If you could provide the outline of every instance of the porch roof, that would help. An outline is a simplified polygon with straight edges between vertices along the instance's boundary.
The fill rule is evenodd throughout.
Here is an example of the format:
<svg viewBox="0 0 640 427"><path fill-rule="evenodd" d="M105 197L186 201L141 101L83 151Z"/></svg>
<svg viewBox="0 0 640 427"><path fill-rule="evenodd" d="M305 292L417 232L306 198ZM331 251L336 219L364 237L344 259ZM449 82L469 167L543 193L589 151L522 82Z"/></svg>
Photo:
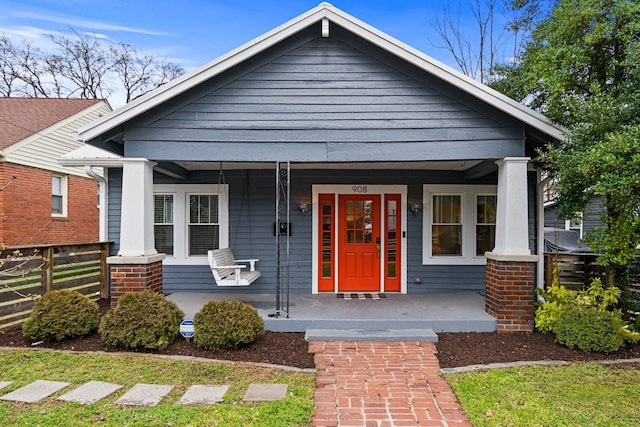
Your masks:
<svg viewBox="0 0 640 427"><path fill-rule="evenodd" d="M123 125L156 107L217 76L319 22L330 31L329 24L333 23L347 30L400 59L440 79L521 122L536 134L560 141L564 139L565 130L535 111L526 107L519 103L428 56L327 3L322 3L316 7L284 24L214 60L195 70L180 77L78 130L77 138L87 142L98 138L109 139L120 133Z"/></svg>

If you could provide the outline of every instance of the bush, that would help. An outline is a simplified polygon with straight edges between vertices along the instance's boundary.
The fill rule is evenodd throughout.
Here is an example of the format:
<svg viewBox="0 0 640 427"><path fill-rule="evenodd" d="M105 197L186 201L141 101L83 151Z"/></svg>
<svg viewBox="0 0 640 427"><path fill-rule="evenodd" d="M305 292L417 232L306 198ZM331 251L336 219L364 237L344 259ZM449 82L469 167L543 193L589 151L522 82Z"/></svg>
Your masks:
<svg viewBox="0 0 640 427"><path fill-rule="evenodd" d="M103 340L108 346L153 349L163 349L173 342L179 332L180 325L185 315L174 302L168 300L161 294L149 291L127 294L120 298L116 307L109 310L101 320L99 330Z"/></svg>
<svg viewBox="0 0 640 427"><path fill-rule="evenodd" d="M623 326L623 320L613 312L603 311L590 307L573 306L560 313L555 326L556 341L570 348L577 348L587 352L601 352L610 353L619 350L624 344L625 340L620 331Z"/></svg>
<svg viewBox="0 0 640 427"><path fill-rule="evenodd" d="M37 300L30 316L23 326L23 335L34 340L49 341L58 341L68 338L73 338L86 335L97 329L99 320L99 309L98 304L77 292L66 290L56 290L45 295Z"/></svg>
<svg viewBox="0 0 640 427"><path fill-rule="evenodd" d="M264 322L254 307L240 301L227 300L223 301L210 301L195 315L194 322L195 330L194 341L198 347L209 350L215 350L221 348L237 348L241 345L253 342L260 334L264 333Z"/></svg>
<svg viewBox="0 0 640 427"><path fill-rule="evenodd" d="M594 280L588 289L577 292L568 290L555 283L545 291L541 293L546 302L538 306L535 313L535 323L538 330L544 333L553 332L556 336L556 341L571 348L578 348L584 351L612 352L617 350L627 342L634 343L640 341L640 333L630 330L623 320L621 310L615 308L621 293L618 287L612 286L605 288L599 278Z"/></svg>

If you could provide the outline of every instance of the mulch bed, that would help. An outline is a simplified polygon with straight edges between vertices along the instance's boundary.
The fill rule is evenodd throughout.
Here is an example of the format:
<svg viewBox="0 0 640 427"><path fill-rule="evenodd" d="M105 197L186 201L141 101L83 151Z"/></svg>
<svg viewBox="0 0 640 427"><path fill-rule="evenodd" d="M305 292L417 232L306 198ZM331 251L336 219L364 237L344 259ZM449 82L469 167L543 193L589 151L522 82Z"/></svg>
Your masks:
<svg viewBox="0 0 640 427"><path fill-rule="evenodd" d="M488 333L448 333L438 334L439 341L436 345L438 352L438 359L442 368L450 368L477 364L504 363L522 361L543 361L552 360L574 362L582 362L600 360L631 359L640 359L640 344L630 345L614 353L589 353L579 350L570 349L555 342L555 337L551 334L517 332L508 334Z"/></svg>
<svg viewBox="0 0 640 427"><path fill-rule="evenodd" d="M553 335L534 332L505 334L491 333L446 333L438 334L439 340L436 345L441 368L447 368L479 364L524 361L557 360L580 362L595 360L622 359L640 359L640 344L630 345L619 351L611 354L591 353L570 349L555 343ZM197 348L194 343L179 337L164 350L147 352L156 354L190 356L222 360L259 362L305 368L314 368L313 355L308 353L308 344L304 339L304 333L267 332L252 343L236 350L228 350L208 351ZM104 351L108 352L123 351L123 349L109 348L102 341L98 332L85 337L58 342L37 344L37 348L47 348L77 351ZM32 341L23 337L21 327L15 327L5 330L0 330L0 347L32 347ZM101 312L105 312L108 307L105 303L101 303Z"/></svg>

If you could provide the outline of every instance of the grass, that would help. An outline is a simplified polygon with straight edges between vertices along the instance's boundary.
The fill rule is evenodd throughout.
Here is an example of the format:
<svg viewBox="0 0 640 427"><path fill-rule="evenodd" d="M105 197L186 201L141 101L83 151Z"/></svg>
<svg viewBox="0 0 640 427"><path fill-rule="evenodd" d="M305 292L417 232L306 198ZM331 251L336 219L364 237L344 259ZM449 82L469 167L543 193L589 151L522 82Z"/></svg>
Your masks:
<svg viewBox="0 0 640 427"><path fill-rule="evenodd" d="M56 397L72 389L72 386L36 404L28 404L0 401L0 426L28 425L33 426L77 426L98 423L105 426L298 426L311 425L313 417L313 396L315 375L313 373L289 371L256 366L251 364L190 361L179 361L148 356L95 354L73 354L50 351L10 351L0 353L0 381L13 381L12 385L2 390L2 395L39 379L69 382L76 386L92 380L111 382L125 387L96 404L83 405L58 401ZM127 407L112 404L132 386L138 383L175 385L173 391L156 407ZM183 406L176 403L188 387L195 384L226 385L230 386L223 403L209 406ZM249 383L288 383L288 395L281 402L243 403L242 398Z"/></svg>
<svg viewBox="0 0 640 427"><path fill-rule="evenodd" d="M562 367L534 367L503 369L446 375L446 379L455 391L467 415L474 426L503 426L516 427L539 426L606 426L619 427L640 425L640 407L637 402L640 391L640 370L637 365L606 366L594 364L581 364Z"/></svg>

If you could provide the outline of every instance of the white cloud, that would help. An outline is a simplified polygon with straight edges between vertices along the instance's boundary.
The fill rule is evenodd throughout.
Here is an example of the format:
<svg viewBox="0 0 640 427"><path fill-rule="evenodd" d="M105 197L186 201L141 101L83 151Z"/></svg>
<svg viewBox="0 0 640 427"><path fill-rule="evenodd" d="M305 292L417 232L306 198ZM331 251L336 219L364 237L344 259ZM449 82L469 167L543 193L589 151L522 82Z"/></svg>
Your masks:
<svg viewBox="0 0 640 427"><path fill-rule="evenodd" d="M168 33L157 31L114 24L71 16L27 11L15 11L14 16L24 19L30 19L48 22L61 23L73 27L87 28L92 30L125 32L139 34L158 36L167 36Z"/></svg>

